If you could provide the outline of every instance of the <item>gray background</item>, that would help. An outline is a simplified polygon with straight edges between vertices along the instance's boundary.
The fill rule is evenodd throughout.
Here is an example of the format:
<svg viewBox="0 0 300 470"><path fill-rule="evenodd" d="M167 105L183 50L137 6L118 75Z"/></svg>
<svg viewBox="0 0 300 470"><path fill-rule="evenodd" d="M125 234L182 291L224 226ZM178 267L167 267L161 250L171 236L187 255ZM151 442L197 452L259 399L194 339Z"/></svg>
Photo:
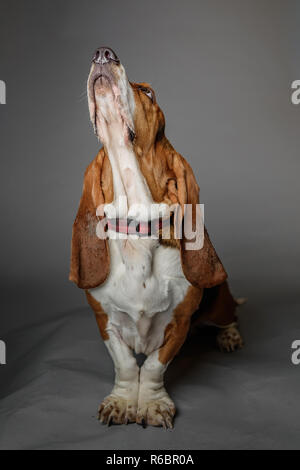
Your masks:
<svg viewBox="0 0 300 470"><path fill-rule="evenodd" d="M0 366L0 448L85 448L114 449L157 448L180 449L299 448L299 411L300 368L291 364L291 342L300 338L299 315L299 145L300 106L292 106L290 99L290 82L300 78L300 2L283 0L130 1L70 0L0 0L0 78L7 82L7 105L0 107L1 193L1 303L0 338L7 343L7 366ZM93 51L98 45L108 45L117 51L132 81L150 81L166 116L167 135L175 147L192 165L201 188L201 199L206 208L206 223L216 248L229 274L234 294L248 297L249 301L240 311L241 326L246 343L244 350L233 355L222 355L215 348L213 338L202 333L190 340L168 371L168 388L179 409L174 432L131 426L104 428L95 419L97 406L110 389L113 377L112 363L100 339L92 313L86 306L84 294L68 281L70 235L81 192L84 169L97 153L98 144L90 126L85 95L85 85Z"/></svg>

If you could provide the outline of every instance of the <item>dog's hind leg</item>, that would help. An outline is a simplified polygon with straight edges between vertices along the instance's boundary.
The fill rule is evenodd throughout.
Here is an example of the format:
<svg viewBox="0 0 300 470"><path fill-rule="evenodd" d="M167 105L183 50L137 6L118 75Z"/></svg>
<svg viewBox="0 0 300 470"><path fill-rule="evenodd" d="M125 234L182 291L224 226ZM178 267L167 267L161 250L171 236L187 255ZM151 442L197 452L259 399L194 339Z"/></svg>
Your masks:
<svg viewBox="0 0 300 470"><path fill-rule="evenodd" d="M236 350L240 349L244 346L244 342L239 329L237 321L232 323L232 324L221 327L219 332L217 336L217 342L219 349L223 352L232 352ZM247 298L236 298L235 301L238 307L242 305L247 302Z"/></svg>
<svg viewBox="0 0 300 470"><path fill-rule="evenodd" d="M232 352L242 348L244 344L242 337L238 328L237 322L235 322L230 325L221 328L217 336L217 342L218 346L222 352Z"/></svg>
<svg viewBox="0 0 300 470"><path fill-rule="evenodd" d="M246 299L234 299L229 289L227 281L222 284L211 288L209 288L204 290L203 300L197 313L197 321L205 324L214 326L219 329L217 336L217 344L221 351L228 352L232 352L243 347L244 343L238 327L236 308L246 302Z"/></svg>

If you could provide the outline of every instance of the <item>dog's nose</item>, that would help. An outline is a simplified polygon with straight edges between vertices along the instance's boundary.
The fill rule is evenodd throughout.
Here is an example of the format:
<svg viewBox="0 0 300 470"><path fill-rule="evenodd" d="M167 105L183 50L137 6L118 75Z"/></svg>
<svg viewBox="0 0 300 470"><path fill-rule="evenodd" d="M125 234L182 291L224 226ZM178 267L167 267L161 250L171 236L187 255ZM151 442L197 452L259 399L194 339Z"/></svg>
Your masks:
<svg viewBox="0 0 300 470"><path fill-rule="evenodd" d="M119 59L113 50L107 47L101 47L97 49L95 53L92 61L95 63L104 65L105 64L110 62L114 62L118 64L120 63Z"/></svg>

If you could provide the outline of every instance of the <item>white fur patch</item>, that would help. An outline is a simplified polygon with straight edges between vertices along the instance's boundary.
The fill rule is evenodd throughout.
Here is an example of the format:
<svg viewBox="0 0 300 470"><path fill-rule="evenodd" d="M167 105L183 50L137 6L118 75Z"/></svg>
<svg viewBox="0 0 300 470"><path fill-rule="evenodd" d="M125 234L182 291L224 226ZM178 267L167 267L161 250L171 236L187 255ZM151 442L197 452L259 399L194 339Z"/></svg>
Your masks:
<svg viewBox="0 0 300 470"><path fill-rule="evenodd" d="M104 310L108 315L108 321L107 330L117 330L124 342L138 353L149 354L162 345L166 326L171 321L174 309L184 298L190 284L185 278L182 270L179 250L160 245L156 240L109 240L111 267L110 275L103 285L90 291L93 297L100 302Z"/></svg>

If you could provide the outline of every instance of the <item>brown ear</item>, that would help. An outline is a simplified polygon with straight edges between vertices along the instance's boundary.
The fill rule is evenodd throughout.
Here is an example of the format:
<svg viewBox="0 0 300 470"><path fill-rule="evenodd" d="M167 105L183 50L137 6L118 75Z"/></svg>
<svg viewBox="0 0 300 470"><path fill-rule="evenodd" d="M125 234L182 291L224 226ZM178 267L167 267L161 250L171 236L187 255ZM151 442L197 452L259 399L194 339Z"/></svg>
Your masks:
<svg viewBox="0 0 300 470"><path fill-rule="evenodd" d="M90 164L85 173L83 191L77 215L73 227L72 240L71 263L70 274L69 279L77 284L79 288L86 289L95 288L105 281L109 273L109 255L107 241L97 237L96 228L99 221L96 215L97 208L105 202L101 186L101 175L105 153L102 149L94 161Z"/></svg>
<svg viewBox="0 0 300 470"><path fill-rule="evenodd" d="M211 242L208 233L204 227L204 242L202 248L198 250L191 250L187 249L188 244L191 240L187 240L183 232L181 242L181 259L183 271L188 281L193 285L200 288L209 288L220 284L226 280L227 276L226 272ZM196 204L199 204L199 189L192 170L190 166L183 157L175 152L173 156L173 170L175 174L177 182L178 200L182 207L186 204L191 204L193 207L193 217L195 216L196 210Z"/></svg>

